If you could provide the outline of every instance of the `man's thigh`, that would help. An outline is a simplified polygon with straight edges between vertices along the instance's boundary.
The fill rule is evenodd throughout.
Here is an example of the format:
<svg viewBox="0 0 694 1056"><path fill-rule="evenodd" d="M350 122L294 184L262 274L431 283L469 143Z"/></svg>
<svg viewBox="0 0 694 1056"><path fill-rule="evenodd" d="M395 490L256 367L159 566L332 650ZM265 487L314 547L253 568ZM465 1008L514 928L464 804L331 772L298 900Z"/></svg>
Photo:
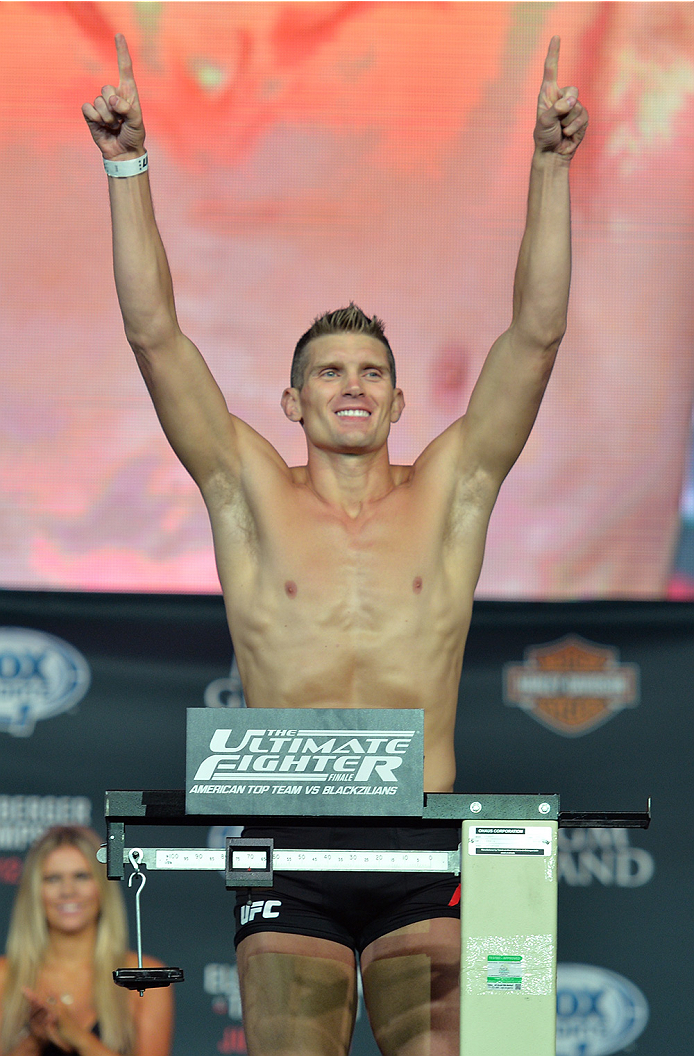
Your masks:
<svg viewBox="0 0 694 1056"><path fill-rule="evenodd" d="M361 968L365 1003L375 1037L383 1056L457 1056L459 1049L459 999L460 921L449 917L441 917L411 924L378 938L362 951Z"/></svg>
<svg viewBox="0 0 694 1056"><path fill-rule="evenodd" d="M244 1028L249 1056L346 1056L353 1032L357 998L355 954L348 947L336 942L306 936L272 932L259 932L247 936L238 945L237 956L243 1011Z"/></svg>

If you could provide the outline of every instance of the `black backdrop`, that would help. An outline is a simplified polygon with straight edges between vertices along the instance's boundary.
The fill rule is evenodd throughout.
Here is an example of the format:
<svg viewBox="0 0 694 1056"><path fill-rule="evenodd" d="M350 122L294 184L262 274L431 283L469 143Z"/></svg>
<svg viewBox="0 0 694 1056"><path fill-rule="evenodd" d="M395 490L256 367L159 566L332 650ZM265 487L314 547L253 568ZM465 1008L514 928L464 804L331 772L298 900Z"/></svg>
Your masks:
<svg viewBox="0 0 694 1056"><path fill-rule="evenodd" d="M477 603L467 648L456 732L459 792L560 792L562 809L641 810L653 796L653 822L649 831L561 830L559 960L613 972L640 990L651 1011L642 1034L628 1019L645 1015L637 994L636 1005L588 975L579 987L560 984L560 1056L600 1056L627 1048L644 1056L691 1056L693 1029L690 996L694 851L687 824L693 748L690 686L694 660L694 605L673 603ZM54 820L86 821L103 834L103 793L106 788L183 788L185 707L235 703L234 684L228 681L232 652L220 597L0 592L0 627L46 632L76 648L90 666L91 684L80 702L30 725L45 695L59 693L60 662L54 658L32 672L21 664L22 639L0 634L0 932L4 934L22 857L30 840ZM144 950L186 970L186 982L177 987L177 1023L174 1056L200 1056L245 1052L234 966L230 896L218 874L152 873L142 901ZM526 709L507 701L505 665L533 666L532 649L557 641L538 664L545 673L566 676L548 697L541 678L526 684ZM224 832L197 828L131 830L143 844L203 845L220 840ZM614 684L635 682L641 686L622 709L609 710ZM353 1052L373 1056L375 1048L363 1015L359 1016ZM24 700L23 732L17 733L17 701ZM527 709L540 703L542 722Z"/></svg>

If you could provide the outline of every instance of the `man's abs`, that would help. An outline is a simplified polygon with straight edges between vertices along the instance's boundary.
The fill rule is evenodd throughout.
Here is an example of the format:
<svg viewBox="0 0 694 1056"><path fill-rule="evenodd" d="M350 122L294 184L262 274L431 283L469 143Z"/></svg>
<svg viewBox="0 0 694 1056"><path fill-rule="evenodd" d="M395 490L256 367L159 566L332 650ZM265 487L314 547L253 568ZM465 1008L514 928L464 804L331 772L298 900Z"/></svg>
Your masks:
<svg viewBox="0 0 694 1056"><path fill-rule="evenodd" d="M254 604L237 611L232 601L228 606L232 639L248 705L252 707L313 708L413 708L425 711L425 788L430 791L450 791L454 776L453 732L461 664L467 625L447 626L448 621L437 617L436 606L406 596L381 607L374 603L361 613L347 612L329 598L329 587L316 593L298 576L288 591L281 578L274 590L268 584L257 592Z"/></svg>

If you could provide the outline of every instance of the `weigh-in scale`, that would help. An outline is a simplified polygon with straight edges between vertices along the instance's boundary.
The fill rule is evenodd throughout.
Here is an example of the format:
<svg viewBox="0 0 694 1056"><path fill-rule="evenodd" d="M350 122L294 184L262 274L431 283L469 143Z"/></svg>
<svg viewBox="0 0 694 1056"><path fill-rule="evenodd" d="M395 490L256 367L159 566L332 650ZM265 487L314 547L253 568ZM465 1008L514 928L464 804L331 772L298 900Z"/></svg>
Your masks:
<svg viewBox="0 0 694 1056"><path fill-rule="evenodd" d="M648 827L651 812L581 813L560 811L558 795L512 795L423 792L423 712L397 709L189 709L186 749L186 790L108 791L106 797L107 844L99 854L110 879L123 879L127 863L144 884L143 866L150 870L224 870L227 888L272 886L273 871L321 871L450 873L461 877L461 1056L497 1056L513 1043L513 1056L556 1056L557 827ZM450 851L275 849L272 840L227 838L225 849L125 846L125 825L219 825L220 815L231 825L309 820L331 825L411 825L414 818L435 824L456 822L461 826L460 848ZM181 980L181 969L142 969L139 888L136 897L139 969L122 969L114 974L119 984L139 991Z"/></svg>

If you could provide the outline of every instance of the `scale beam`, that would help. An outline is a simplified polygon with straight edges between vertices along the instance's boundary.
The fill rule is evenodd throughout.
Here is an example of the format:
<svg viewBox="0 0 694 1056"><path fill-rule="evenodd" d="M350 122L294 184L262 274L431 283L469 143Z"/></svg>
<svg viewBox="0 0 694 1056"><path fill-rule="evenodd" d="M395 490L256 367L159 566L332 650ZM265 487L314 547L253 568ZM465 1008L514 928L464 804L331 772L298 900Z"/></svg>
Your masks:
<svg viewBox="0 0 694 1056"><path fill-rule="evenodd" d="M460 851L407 851L377 850L348 852L325 849L274 849L272 855L272 868L276 870L302 872L334 871L343 872L369 871L374 872L449 873L460 875ZM179 847L155 848L136 848L141 851L141 863L151 870L178 871L225 871L228 856L226 849L186 848ZM256 867L256 862L239 860L238 855L244 852L235 852L233 865L237 869ZM128 864L130 854L135 848L125 847L123 851L123 863ZM106 863L106 847L102 846L96 857L102 862Z"/></svg>

